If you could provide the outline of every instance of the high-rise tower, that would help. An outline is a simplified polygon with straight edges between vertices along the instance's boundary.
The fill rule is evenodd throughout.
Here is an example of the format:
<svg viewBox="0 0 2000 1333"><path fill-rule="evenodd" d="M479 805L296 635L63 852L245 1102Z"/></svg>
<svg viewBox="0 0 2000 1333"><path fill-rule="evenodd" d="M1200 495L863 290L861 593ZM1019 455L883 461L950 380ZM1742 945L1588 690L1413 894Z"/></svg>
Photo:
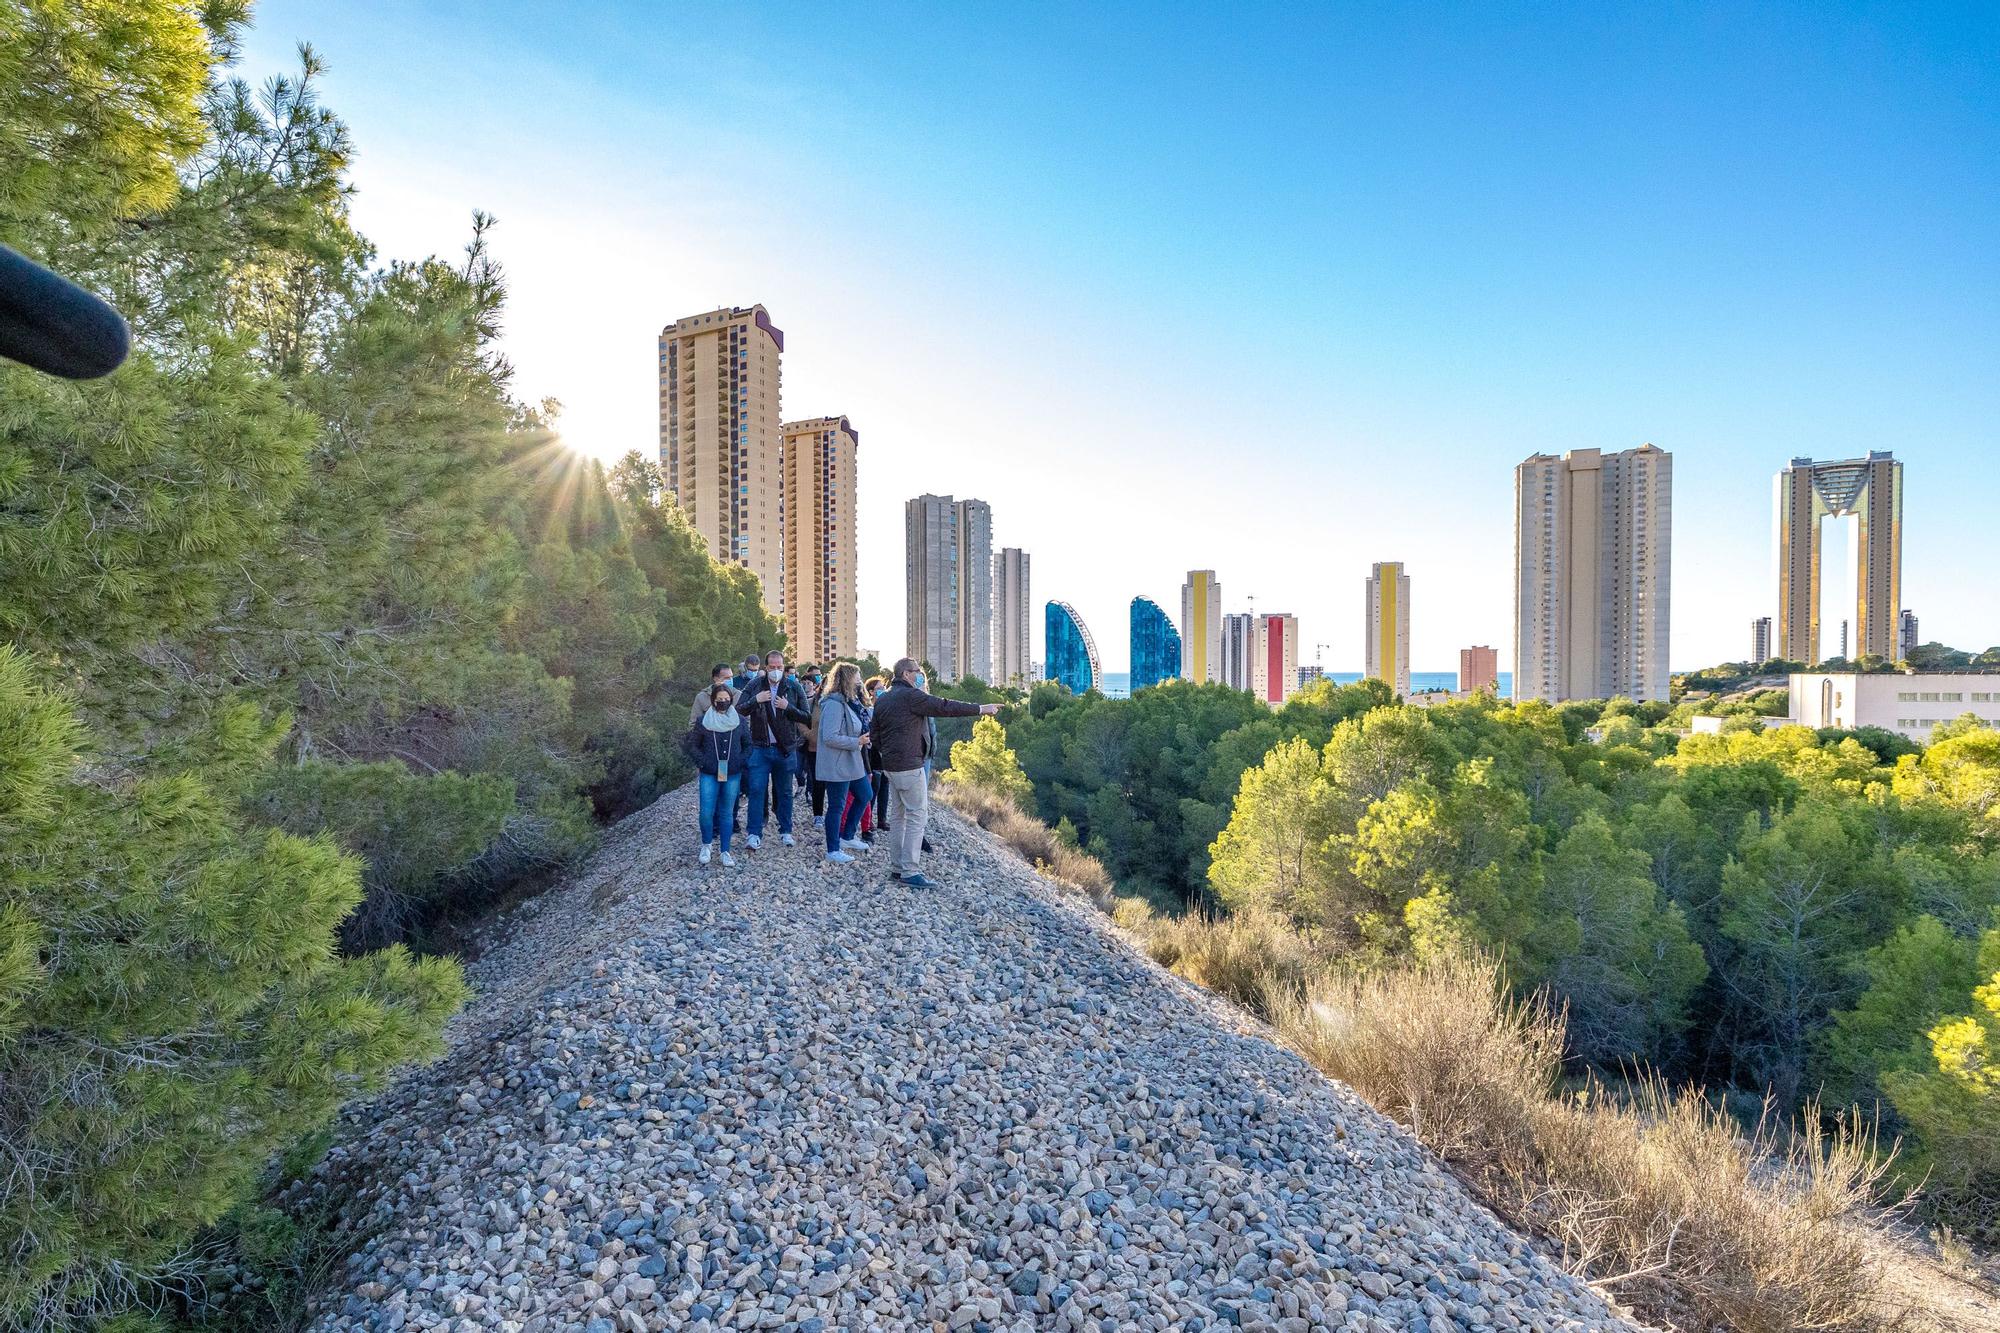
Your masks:
<svg viewBox="0 0 2000 1333"><path fill-rule="evenodd" d="M1166 612L1149 598L1135 596L1130 605L1130 691L1135 692L1180 676L1183 640Z"/></svg>
<svg viewBox="0 0 2000 1333"><path fill-rule="evenodd" d="M1399 697L1410 693L1409 663L1410 580L1399 561L1375 563L1366 582L1365 676L1387 682Z"/></svg>
<svg viewBox="0 0 2000 1333"><path fill-rule="evenodd" d="M1513 689L1515 699L1565 700L1626 696L1642 702L1668 698L1672 484L1672 455L1649 444L1613 454L1582 448L1559 457L1538 453L1516 467L1515 611L1516 635Z"/></svg>
<svg viewBox="0 0 2000 1333"><path fill-rule="evenodd" d="M857 655L855 539L856 467L858 436L845 415L790 423L784 426L783 505L787 519L784 592L787 630L795 658L828 663Z"/></svg>
<svg viewBox="0 0 2000 1333"><path fill-rule="evenodd" d="M1256 619L1251 690L1259 700L1275 707L1284 703L1297 688L1297 617L1288 613L1258 613Z"/></svg>
<svg viewBox="0 0 2000 1333"><path fill-rule="evenodd" d="M1852 647L1857 654L1896 658L1900 603L1902 503L1902 465L1889 453L1872 451L1863 459L1823 462L1798 457L1776 476L1774 514L1778 593L1776 656L1812 665L1822 660L1820 612L1823 519L1853 515L1857 519Z"/></svg>
<svg viewBox="0 0 2000 1333"><path fill-rule="evenodd" d="M1220 587L1213 570L1193 570L1188 573L1182 595L1182 677L1194 683L1212 682L1221 676L1222 619Z"/></svg>
<svg viewBox="0 0 2000 1333"><path fill-rule="evenodd" d="M957 517L952 497L927 494L906 501L906 651L920 662L928 662L939 680L956 680L960 674L957 653L959 616L958 535Z"/></svg>
<svg viewBox="0 0 2000 1333"><path fill-rule="evenodd" d="M747 308L725 308L681 319L663 328L658 340L660 457L668 488L716 559L750 568L758 576L767 610L784 611L784 529L780 371L783 337L760 304Z"/></svg>
<svg viewBox="0 0 2000 1333"><path fill-rule="evenodd" d="M1030 636L1030 556L1019 548L1004 548L993 556L992 579L993 601L993 668L996 678L992 683L1024 689L1031 681Z"/></svg>
<svg viewBox="0 0 2000 1333"><path fill-rule="evenodd" d="M1216 677L1221 683L1246 692L1252 690L1257 637L1256 616L1246 613L1226 613L1222 618L1220 665Z"/></svg>
<svg viewBox="0 0 2000 1333"><path fill-rule="evenodd" d="M994 601L991 506L979 499L964 499L953 505L957 536L959 591L956 657L958 668L954 678L969 676L991 683L993 673L993 621Z"/></svg>

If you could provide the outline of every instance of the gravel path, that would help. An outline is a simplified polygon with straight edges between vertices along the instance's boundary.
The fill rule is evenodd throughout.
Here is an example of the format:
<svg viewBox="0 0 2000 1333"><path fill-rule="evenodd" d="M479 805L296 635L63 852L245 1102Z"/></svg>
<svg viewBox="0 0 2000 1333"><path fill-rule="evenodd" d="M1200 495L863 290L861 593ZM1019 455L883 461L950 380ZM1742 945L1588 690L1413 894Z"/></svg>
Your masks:
<svg viewBox="0 0 2000 1333"><path fill-rule="evenodd" d="M338 1144L309 1188L341 1199L358 1242L315 1329L502 1329L528 1333L630 1333L659 1329L1266 1329L1591 1329L1628 1327L1479 1206L1401 1130L1263 1036L1256 1024L1142 958L1085 903L1046 883L956 815L933 817L940 890L917 892L886 882L878 851L850 867L825 867L815 845L740 854L736 870L692 865L693 796L683 789L621 824L585 871L503 922L471 974L482 994L454 1026L452 1054L343 1118Z"/></svg>

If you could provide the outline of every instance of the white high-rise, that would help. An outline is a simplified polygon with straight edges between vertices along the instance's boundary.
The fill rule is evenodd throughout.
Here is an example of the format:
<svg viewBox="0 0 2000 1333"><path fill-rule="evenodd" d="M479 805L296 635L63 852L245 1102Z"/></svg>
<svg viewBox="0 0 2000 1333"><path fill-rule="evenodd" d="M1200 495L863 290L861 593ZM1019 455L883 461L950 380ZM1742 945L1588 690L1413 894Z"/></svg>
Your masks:
<svg viewBox="0 0 2000 1333"><path fill-rule="evenodd" d="M993 621L994 601L991 506L979 499L966 499L955 503L959 579L957 642L957 677L971 676L990 683L993 675Z"/></svg>
<svg viewBox="0 0 2000 1333"><path fill-rule="evenodd" d="M1364 675L1387 682L1399 697L1410 694L1409 657L1410 607L1410 579L1400 562L1378 562L1373 565L1365 584L1366 611Z"/></svg>
<svg viewBox="0 0 2000 1333"><path fill-rule="evenodd" d="M993 683L1023 688L1032 681L1032 663L1030 657L1030 556L1019 548L1004 548L993 556L992 580L993 600Z"/></svg>
<svg viewBox="0 0 2000 1333"><path fill-rule="evenodd" d="M1613 454L1581 448L1560 457L1538 453L1516 466L1515 635L1514 698L1556 701L1624 696L1643 702L1668 698L1672 489L1672 462L1670 453L1648 444Z"/></svg>

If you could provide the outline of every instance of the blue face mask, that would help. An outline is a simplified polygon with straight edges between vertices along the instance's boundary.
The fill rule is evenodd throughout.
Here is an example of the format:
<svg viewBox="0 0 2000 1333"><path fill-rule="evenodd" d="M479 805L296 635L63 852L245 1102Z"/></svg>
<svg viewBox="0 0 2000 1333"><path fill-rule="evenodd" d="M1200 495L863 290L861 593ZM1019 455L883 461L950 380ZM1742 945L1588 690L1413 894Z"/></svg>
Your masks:
<svg viewBox="0 0 2000 1333"><path fill-rule="evenodd" d="M927 678L924 673L920 672L916 676L914 681L915 687L921 690L927 688Z"/></svg>

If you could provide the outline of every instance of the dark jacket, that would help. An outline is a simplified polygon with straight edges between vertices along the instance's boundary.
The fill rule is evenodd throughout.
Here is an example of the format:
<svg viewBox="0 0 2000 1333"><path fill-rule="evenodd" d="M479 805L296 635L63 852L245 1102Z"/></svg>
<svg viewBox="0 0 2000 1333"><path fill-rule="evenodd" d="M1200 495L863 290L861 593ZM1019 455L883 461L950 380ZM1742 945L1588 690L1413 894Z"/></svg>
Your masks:
<svg viewBox="0 0 2000 1333"><path fill-rule="evenodd" d="M980 716L982 705L937 697L900 680L877 697L870 728L878 766L884 772L902 772L921 768L930 756L935 737L931 718Z"/></svg>
<svg viewBox="0 0 2000 1333"><path fill-rule="evenodd" d="M785 752L797 751L803 743L803 728L810 725L812 718L802 684L793 676L788 675L775 691L778 697L768 704L751 702L756 696L772 688L766 676L745 677L745 683L738 686L737 711L743 716L747 730L747 744L758 746L773 746Z"/></svg>
<svg viewBox="0 0 2000 1333"><path fill-rule="evenodd" d="M684 739L683 748L702 773L711 776L717 776L719 763L728 762L730 774L739 774L743 772L742 741L744 729L740 721L734 730L717 732L697 723Z"/></svg>

